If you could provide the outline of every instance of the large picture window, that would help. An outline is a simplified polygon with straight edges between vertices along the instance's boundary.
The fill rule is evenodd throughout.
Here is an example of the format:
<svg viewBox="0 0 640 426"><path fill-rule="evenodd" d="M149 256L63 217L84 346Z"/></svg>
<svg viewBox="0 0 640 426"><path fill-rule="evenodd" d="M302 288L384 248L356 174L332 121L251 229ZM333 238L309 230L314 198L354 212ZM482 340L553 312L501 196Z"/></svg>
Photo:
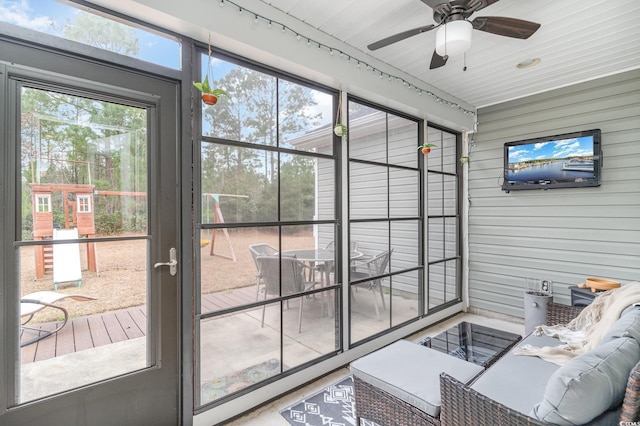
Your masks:
<svg viewBox="0 0 640 426"><path fill-rule="evenodd" d="M337 251L328 245L336 239L336 163L332 119L335 115L336 93L302 82L286 79L272 71L243 65L230 58L210 58L202 55L202 72L215 88L223 88L229 96L220 98L215 106L202 105L202 135L199 142L198 216L196 232L198 236L196 291L196 362L195 407L219 403L242 392L269 382L341 349L340 331L340 283L335 274Z"/></svg>
<svg viewBox="0 0 640 426"><path fill-rule="evenodd" d="M351 245L358 253L352 258L349 270L350 293L350 342L355 343L379 334L399 325L418 318L421 314L423 289L422 232L421 218L422 210L420 157L416 148L422 139L421 121L389 112L354 100L349 100L349 236Z"/></svg>
<svg viewBox="0 0 640 426"><path fill-rule="evenodd" d="M427 156L428 184L427 191L428 199L428 312L433 311L461 300L461 285L460 266L461 262L460 247L460 234L459 181L460 177L459 172L458 157L459 135L433 126L428 126L427 141L438 146Z"/></svg>

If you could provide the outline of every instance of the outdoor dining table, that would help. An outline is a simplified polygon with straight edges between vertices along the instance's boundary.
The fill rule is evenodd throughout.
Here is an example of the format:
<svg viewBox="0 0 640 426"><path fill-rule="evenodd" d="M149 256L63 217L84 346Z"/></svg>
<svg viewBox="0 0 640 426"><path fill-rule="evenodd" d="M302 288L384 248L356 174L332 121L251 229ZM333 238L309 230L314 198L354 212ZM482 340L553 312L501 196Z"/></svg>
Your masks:
<svg viewBox="0 0 640 426"><path fill-rule="evenodd" d="M331 284L330 277L331 272L333 269L333 264L335 261L335 254L334 250L324 249L296 249L281 252L283 255L294 256L299 260L309 264L313 268L317 265L324 264L323 273L321 279L321 286L328 286ZM354 260L364 255L357 251L352 250L350 253L350 260ZM324 292L321 293L323 302L323 312L324 310Z"/></svg>

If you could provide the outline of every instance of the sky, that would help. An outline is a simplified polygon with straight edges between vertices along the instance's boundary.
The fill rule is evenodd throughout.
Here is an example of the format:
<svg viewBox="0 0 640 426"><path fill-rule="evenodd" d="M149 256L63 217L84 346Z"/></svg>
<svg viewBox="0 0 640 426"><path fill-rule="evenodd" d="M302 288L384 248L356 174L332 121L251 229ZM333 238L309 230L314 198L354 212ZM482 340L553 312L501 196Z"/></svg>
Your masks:
<svg viewBox="0 0 640 426"><path fill-rule="evenodd" d="M52 0L0 0L0 21L39 31L49 34L61 36L59 29L68 21L72 21L74 16L81 12L77 8ZM139 52L135 57L139 59L176 69L180 69L180 43L172 39L149 32L134 28L139 41Z"/></svg>
<svg viewBox="0 0 640 426"><path fill-rule="evenodd" d="M52 35L62 36L59 29L68 22L73 21L75 15L86 12L70 5L53 0L0 0L0 21L5 22ZM181 44L175 40L133 27L139 42L139 52L135 57L139 59L176 69L180 69ZM310 108L309 114L322 113L321 125L332 122L332 97L315 91L314 95L317 105ZM238 65L217 59L213 59L210 70L211 74L210 79L218 80ZM202 61L203 74L209 68L206 57Z"/></svg>
<svg viewBox="0 0 640 426"><path fill-rule="evenodd" d="M593 138L589 136L580 138L564 139L538 143L513 146L509 148L509 163L516 163L526 161L549 158L554 159L558 159L576 156L589 156L593 155Z"/></svg>

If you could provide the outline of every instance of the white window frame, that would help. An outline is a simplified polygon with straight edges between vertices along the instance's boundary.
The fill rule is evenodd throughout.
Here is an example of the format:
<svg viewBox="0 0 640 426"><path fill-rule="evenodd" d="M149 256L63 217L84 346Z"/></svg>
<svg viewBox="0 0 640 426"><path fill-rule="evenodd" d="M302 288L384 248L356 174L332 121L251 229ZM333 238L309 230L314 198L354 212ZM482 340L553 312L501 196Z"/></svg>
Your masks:
<svg viewBox="0 0 640 426"><path fill-rule="evenodd" d="M80 213L91 213L92 209L91 203L91 199L90 195L77 195L77 212Z"/></svg>
<svg viewBox="0 0 640 426"><path fill-rule="evenodd" d="M36 209L37 213L49 213L52 211L51 204L51 195L49 194L36 194ZM41 209L44 207L46 210Z"/></svg>

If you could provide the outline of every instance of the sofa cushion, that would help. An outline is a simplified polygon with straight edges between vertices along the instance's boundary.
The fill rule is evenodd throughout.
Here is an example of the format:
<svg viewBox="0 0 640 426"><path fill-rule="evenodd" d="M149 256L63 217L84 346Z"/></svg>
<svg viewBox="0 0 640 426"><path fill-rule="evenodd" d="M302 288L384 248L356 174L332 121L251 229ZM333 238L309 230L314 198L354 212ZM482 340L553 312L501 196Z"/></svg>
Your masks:
<svg viewBox="0 0 640 426"><path fill-rule="evenodd" d="M635 364L640 360L640 346L635 339L628 337L621 337L598 347L573 359L556 371L550 378L545 390L542 401L535 406L530 415L543 421L559 425L575 425L588 423L606 411L621 404L630 373Z"/></svg>
<svg viewBox="0 0 640 426"><path fill-rule="evenodd" d="M623 311L620 317L613 325L609 331L602 337L601 345L620 337L629 337L633 338L640 343L640 306L636 305L632 305Z"/></svg>
<svg viewBox="0 0 640 426"><path fill-rule="evenodd" d="M471 387L486 396L508 407L527 415L536 403L542 399L547 381L560 366L545 361L537 357L515 355L512 350L493 365L474 382ZM536 336L531 334L524 339L518 345L529 344L536 347L555 346L560 344L559 340L545 335Z"/></svg>
<svg viewBox="0 0 640 426"><path fill-rule="evenodd" d="M434 417L439 417L441 403L440 394L439 374L443 371L460 381L466 383L478 374L483 371L482 367L424 346L404 340L401 340L352 362L349 367L354 376L394 396Z"/></svg>

